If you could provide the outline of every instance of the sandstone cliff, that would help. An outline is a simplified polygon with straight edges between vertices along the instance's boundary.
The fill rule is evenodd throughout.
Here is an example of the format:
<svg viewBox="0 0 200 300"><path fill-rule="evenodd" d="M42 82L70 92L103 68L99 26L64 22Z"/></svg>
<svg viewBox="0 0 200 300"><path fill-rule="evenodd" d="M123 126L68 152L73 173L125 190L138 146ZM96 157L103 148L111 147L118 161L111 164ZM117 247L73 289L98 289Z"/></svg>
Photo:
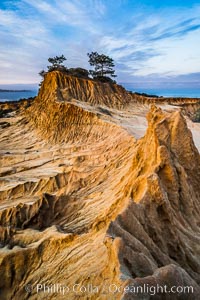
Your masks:
<svg viewBox="0 0 200 300"><path fill-rule="evenodd" d="M0 299L7 299L157 299L198 299L200 290L200 157L185 119L181 111L168 105L166 112L155 106L149 107L149 99L143 101L117 85L99 84L90 80L79 79L64 75L58 72L52 72L47 75L37 98L29 108L22 110L21 115L4 119L11 125L1 130L0 157L1 170L0 195L0 277ZM144 286L167 286L169 290L173 286L192 286L193 293L176 293L172 296L168 293L157 293L155 297L147 291L139 294L130 291L125 293L123 288ZM66 287L65 294L60 290L53 289L56 284L60 287ZM45 285L52 288L48 291L44 289ZM144 117L148 111L147 122Z"/></svg>

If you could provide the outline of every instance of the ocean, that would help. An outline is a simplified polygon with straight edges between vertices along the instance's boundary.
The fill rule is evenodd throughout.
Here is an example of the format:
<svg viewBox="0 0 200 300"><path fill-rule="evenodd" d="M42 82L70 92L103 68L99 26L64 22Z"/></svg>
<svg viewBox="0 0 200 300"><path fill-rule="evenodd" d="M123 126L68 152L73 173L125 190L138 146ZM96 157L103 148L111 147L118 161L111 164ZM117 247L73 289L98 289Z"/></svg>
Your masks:
<svg viewBox="0 0 200 300"><path fill-rule="evenodd" d="M134 87L134 84L125 83L123 84L122 84L126 89L133 92L144 93L148 94L149 95L154 95L166 97L174 97L193 98L200 98L200 87L191 88L185 87L178 88L172 87L162 88L164 87L152 88L144 88Z"/></svg>
<svg viewBox="0 0 200 300"><path fill-rule="evenodd" d="M176 88L172 87L168 88L142 88L134 87L134 84L125 83L121 84L129 91L141 93L145 93L150 95L154 95L168 97L175 97L196 98L200 98L200 87L190 88L184 87L186 88ZM0 100L1 102L17 100L26 98L35 97L39 91L35 90L30 90L32 91L16 92L0 92Z"/></svg>
<svg viewBox="0 0 200 300"><path fill-rule="evenodd" d="M26 98L35 97L37 95L38 91L36 90L32 90L30 91L13 92L1 92L0 90L0 100L1 102L10 101L14 101Z"/></svg>

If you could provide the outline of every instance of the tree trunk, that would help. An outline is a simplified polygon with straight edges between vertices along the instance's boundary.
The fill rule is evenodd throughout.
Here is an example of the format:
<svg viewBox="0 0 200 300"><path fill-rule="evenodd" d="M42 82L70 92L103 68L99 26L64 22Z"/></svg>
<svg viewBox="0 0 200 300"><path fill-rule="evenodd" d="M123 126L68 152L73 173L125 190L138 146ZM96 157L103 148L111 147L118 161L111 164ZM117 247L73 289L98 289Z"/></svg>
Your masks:
<svg viewBox="0 0 200 300"><path fill-rule="evenodd" d="M101 70L101 75L103 78L103 65L102 63Z"/></svg>

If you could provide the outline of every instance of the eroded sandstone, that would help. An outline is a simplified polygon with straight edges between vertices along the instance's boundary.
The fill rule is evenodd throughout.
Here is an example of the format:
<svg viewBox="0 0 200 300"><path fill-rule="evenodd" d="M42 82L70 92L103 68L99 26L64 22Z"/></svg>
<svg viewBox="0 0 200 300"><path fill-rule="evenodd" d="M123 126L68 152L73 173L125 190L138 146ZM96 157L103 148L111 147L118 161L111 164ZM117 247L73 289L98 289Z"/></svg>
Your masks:
<svg viewBox="0 0 200 300"><path fill-rule="evenodd" d="M193 136L181 111L168 102L158 103L164 110L153 105L150 109L150 99L143 100L127 92L118 85L100 84L89 80L70 77L57 72L47 74L38 96L30 106L22 109L17 114L3 120L11 125L1 129L0 157L1 169L0 194L0 277L0 299L171 299L169 293L162 293L152 296L147 292L140 294L123 291L129 286L168 286L193 286L193 293L173 294L174 299L198 299L200 291L200 162L199 153L193 141ZM44 285L52 287L56 284L69 287L64 295L58 290L44 291ZM85 292L80 291L81 286L87 287ZM121 287L114 293L114 286ZM148 111L147 122L145 117Z"/></svg>

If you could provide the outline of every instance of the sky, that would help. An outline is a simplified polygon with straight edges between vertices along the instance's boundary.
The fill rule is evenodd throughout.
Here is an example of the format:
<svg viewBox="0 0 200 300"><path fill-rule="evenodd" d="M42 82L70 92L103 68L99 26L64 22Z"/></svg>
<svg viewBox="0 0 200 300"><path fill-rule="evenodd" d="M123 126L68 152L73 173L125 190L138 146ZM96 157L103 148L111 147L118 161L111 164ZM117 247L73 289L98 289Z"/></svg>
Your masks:
<svg viewBox="0 0 200 300"><path fill-rule="evenodd" d="M49 57L64 54L67 59L66 67L81 67L89 69L87 53L93 51L111 56L114 60L118 82L123 82L154 86L164 84L181 86L200 86L200 2L191 0L142 0L21 0L15 0L9 1L1 0L0 5L0 86L23 84L33 85L40 83L39 71L46 68Z"/></svg>

